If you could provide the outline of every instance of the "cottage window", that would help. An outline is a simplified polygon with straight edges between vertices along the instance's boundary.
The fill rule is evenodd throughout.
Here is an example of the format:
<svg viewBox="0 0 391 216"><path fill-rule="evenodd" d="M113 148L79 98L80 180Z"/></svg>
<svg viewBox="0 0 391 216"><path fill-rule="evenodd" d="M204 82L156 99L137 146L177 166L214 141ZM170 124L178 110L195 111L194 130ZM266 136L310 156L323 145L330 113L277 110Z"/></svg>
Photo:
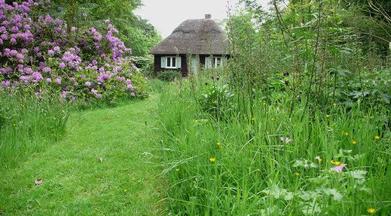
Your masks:
<svg viewBox="0 0 391 216"><path fill-rule="evenodd" d="M171 57L167 57L166 60L167 58L166 63L166 68L170 68L171 66Z"/></svg>
<svg viewBox="0 0 391 216"><path fill-rule="evenodd" d="M212 68L218 68L222 66L222 57L206 57L206 61L205 66L207 69Z"/></svg>
<svg viewBox="0 0 391 216"><path fill-rule="evenodd" d="M176 57L172 57L171 59L171 63L172 67L176 68Z"/></svg>
<svg viewBox="0 0 391 216"><path fill-rule="evenodd" d="M213 64L211 64L215 67L213 68L217 68L221 66L221 57L214 57L213 60Z"/></svg>
<svg viewBox="0 0 391 216"><path fill-rule="evenodd" d="M162 57L161 68L172 69L182 68L181 67L181 58L179 57L172 56L168 56L166 57Z"/></svg>

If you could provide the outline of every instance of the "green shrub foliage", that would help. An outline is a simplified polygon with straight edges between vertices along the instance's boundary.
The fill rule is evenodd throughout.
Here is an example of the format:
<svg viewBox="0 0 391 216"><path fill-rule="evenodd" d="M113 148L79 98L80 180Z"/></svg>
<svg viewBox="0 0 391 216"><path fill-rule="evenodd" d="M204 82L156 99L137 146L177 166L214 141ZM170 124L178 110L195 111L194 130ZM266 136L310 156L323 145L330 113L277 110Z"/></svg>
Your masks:
<svg viewBox="0 0 391 216"><path fill-rule="evenodd" d="M181 78L181 73L177 71L173 70L169 70L171 71L165 71L159 72L159 75L158 73L157 78L163 81L168 81L170 82L175 80Z"/></svg>

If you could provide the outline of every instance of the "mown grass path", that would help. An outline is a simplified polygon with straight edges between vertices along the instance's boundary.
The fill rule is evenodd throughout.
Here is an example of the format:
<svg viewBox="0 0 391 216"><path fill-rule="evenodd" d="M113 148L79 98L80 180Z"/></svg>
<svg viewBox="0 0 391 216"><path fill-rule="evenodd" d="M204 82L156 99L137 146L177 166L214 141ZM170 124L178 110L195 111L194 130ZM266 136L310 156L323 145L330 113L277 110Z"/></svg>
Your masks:
<svg viewBox="0 0 391 216"><path fill-rule="evenodd" d="M157 97L153 96L146 100L111 109L105 109L76 113L72 114L67 126L67 132L63 140L48 147L46 151L32 155L17 168L1 174L0 179L0 215L154 215L159 214L159 201L160 197L157 167L153 163L155 157L153 153L154 147L154 124L156 118L155 111L157 104ZM35 179L43 178L43 185L35 186Z"/></svg>

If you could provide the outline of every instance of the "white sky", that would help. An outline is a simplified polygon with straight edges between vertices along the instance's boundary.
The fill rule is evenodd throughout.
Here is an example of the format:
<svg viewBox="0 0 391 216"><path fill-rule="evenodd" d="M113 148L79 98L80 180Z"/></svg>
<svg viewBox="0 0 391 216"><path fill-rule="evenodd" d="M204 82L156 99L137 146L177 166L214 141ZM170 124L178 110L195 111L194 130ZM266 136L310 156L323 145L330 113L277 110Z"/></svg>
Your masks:
<svg viewBox="0 0 391 216"><path fill-rule="evenodd" d="M141 16L143 18L149 20L151 24L155 26L155 27L162 36L164 38L171 34L174 29L182 22L187 19L197 19L204 18L204 14L212 14L212 18L218 21L224 20L227 16L228 7L233 8L238 4L239 0L142 0L144 6L136 10L136 14ZM259 0L262 4L264 8L268 8L267 3L270 0Z"/></svg>

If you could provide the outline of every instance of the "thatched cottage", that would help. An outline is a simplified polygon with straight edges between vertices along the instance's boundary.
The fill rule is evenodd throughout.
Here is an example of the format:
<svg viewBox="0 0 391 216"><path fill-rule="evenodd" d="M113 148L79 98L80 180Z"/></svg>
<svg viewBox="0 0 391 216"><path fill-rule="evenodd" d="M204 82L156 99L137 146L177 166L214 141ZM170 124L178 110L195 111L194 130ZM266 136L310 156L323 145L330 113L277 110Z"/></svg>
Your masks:
<svg viewBox="0 0 391 216"><path fill-rule="evenodd" d="M173 32L173 33L152 49L151 54L154 54L154 67L155 73L168 70L177 70L181 72L183 76L187 76L190 73L196 73L202 69L207 68L215 68L223 66L229 56L228 48L228 39L224 31L215 21L211 19L211 15L207 14L204 19L195 19L187 20L180 24Z"/></svg>

